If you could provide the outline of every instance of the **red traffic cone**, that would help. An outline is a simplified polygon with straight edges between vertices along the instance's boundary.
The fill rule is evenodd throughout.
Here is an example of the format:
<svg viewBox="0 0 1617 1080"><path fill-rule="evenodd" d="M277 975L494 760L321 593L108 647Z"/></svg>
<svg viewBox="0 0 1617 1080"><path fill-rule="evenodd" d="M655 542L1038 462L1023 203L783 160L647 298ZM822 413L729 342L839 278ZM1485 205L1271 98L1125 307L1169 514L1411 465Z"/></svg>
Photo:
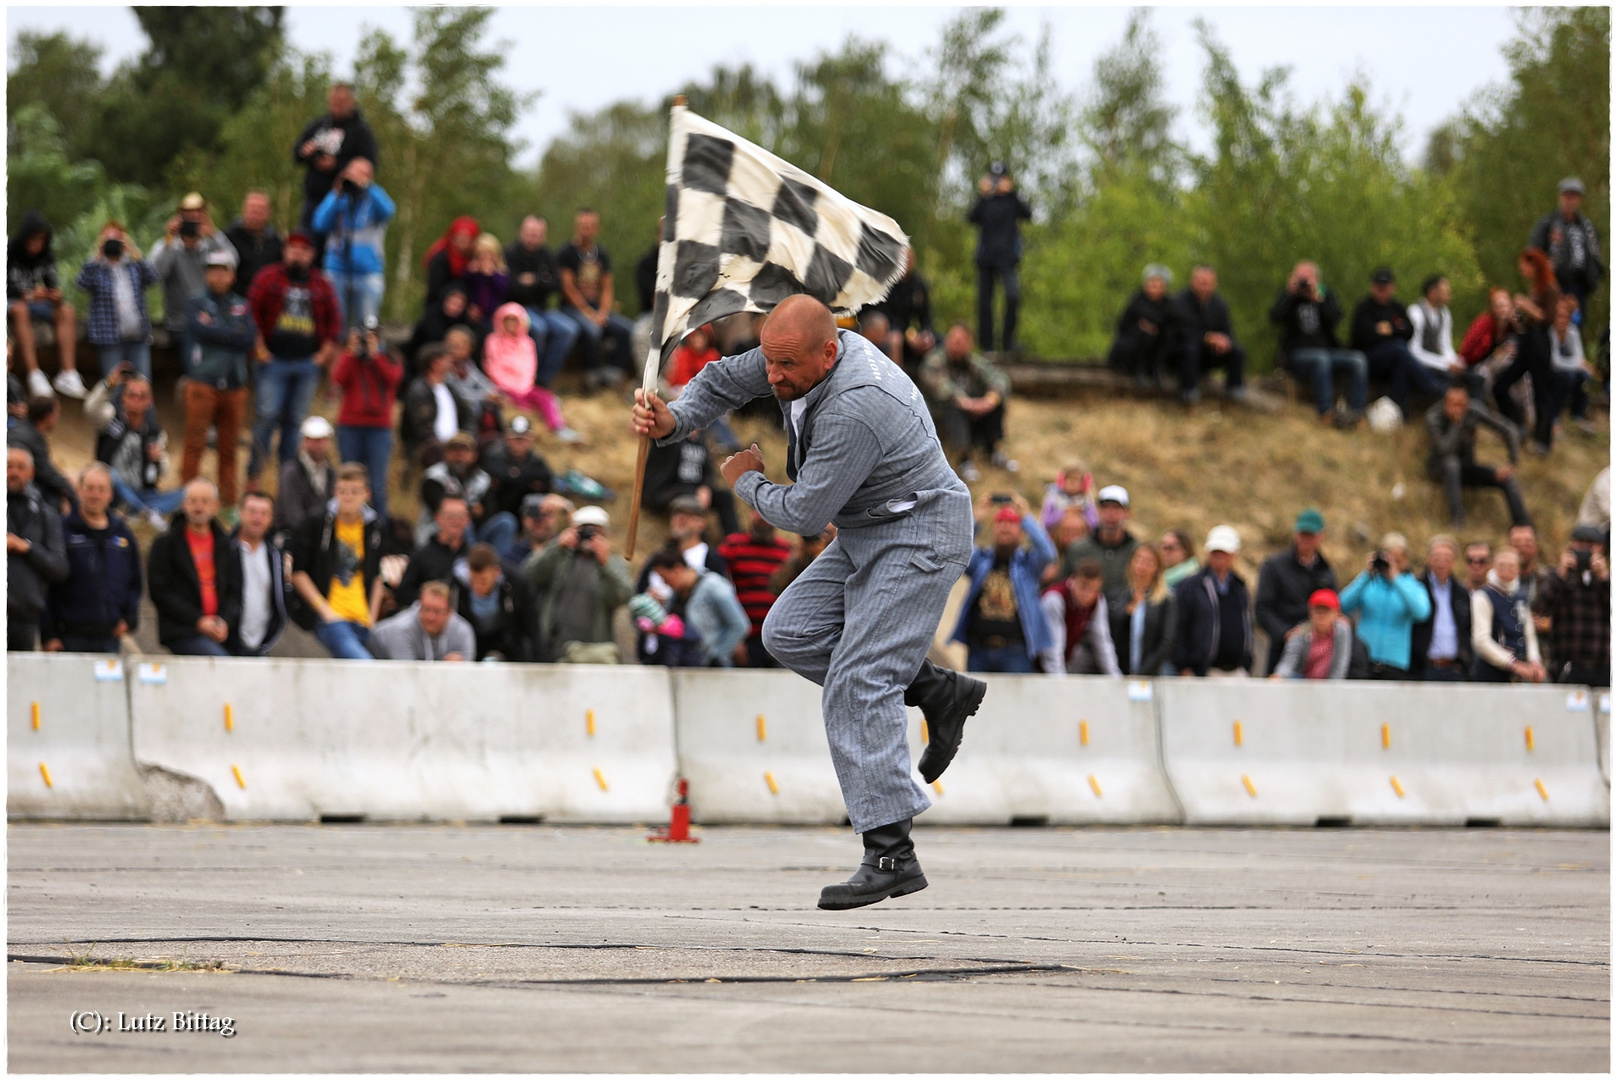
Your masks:
<svg viewBox="0 0 1617 1080"><path fill-rule="evenodd" d="M701 838L692 837L689 832L690 818L690 809L688 803L688 781L682 778L677 781L677 797L671 808L671 820L667 829L658 831L647 837L648 842L677 843L699 843Z"/></svg>

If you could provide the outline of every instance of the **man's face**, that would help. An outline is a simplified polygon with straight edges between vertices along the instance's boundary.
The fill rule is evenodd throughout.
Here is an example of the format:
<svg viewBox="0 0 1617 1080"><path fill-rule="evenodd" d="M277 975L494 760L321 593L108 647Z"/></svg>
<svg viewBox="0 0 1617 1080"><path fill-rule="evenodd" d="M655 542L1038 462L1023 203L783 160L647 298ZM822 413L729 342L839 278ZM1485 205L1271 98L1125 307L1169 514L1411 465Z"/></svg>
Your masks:
<svg viewBox="0 0 1617 1080"><path fill-rule="evenodd" d="M1108 500L1099 504L1097 512L1102 528L1110 532L1114 532L1122 527L1128 516L1129 510L1118 502Z"/></svg>
<svg viewBox="0 0 1617 1080"><path fill-rule="evenodd" d="M368 483L358 480L338 480L335 491L339 515L350 520L361 513L362 509L369 499L370 491Z"/></svg>
<svg viewBox="0 0 1617 1080"><path fill-rule="evenodd" d="M1310 607L1309 615L1311 627L1315 635L1323 635L1332 633L1336 619L1336 613L1332 608L1322 605Z"/></svg>
<svg viewBox="0 0 1617 1080"><path fill-rule="evenodd" d="M1582 195L1574 191L1560 193L1559 204L1562 215L1566 218L1571 219L1580 211L1582 202Z"/></svg>
<svg viewBox="0 0 1617 1080"><path fill-rule="evenodd" d="M670 522L670 535L680 541L697 539L704 533L706 522L705 516L681 512L671 515Z"/></svg>
<svg viewBox="0 0 1617 1080"><path fill-rule="evenodd" d="M234 281L234 272L230 267L209 265L206 270L206 281L209 289L216 294L226 293Z"/></svg>
<svg viewBox="0 0 1617 1080"><path fill-rule="evenodd" d="M791 401L804 396L829 374L836 361L837 345L835 338L824 342L815 342L798 332L776 329L772 323L766 323L761 336L761 347L765 358L767 379L778 400Z"/></svg>
<svg viewBox="0 0 1617 1080"><path fill-rule="evenodd" d="M470 516L466 504L460 500L445 499L441 504L435 518L439 540L448 546L455 547L460 543L470 522Z"/></svg>
<svg viewBox="0 0 1617 1080"><path fill-rule="evenodd" d="M1216 292L1217 286L1216 273L1209 269L1204 268L1193 271L1190 281L1190 286L1193 293L1199 300L1205 302Z"/></svg>
<svg viewBox="0 0 1617 1080"><path fill-rule="evenodd" d="M438 593L420 595L418 614L420 624L424 632L431 636L435 637L443 633L449 621L450 610L447 600Z"/></svg>
<svg viewBox="0 0 1617 1080"><path fill-rule="evenodd" d="M469 359L471 352L471 341L467 336L460 334L451 334L445 340L445 344L448 350L449 357L452 362L457 362Z"/></svg>
<svg viewBox="0 0 1617 1080"><path fill-rule="evenodd" d="M143 380L126 384L123 391L122 401L126 415L134 423L138 423L152 403L151 386Z"/></svg>
<svg viewBox="0 0 1617 1080"><path fill-rule="evenodd" d="M47 239L47 234L43 232L29 234L25 241L25 251L32 256L37 256L44 251Z"/></svg>
<svg viewBox="0 0 1617 1080"><path fill-rule="evenodd" d="M580 245L587 248L593 245L599 232L600 220L598 215L594 213L580 213L575 218L575 235Z"/></svg>
<svg viewBox="0 0 1617 1080"><path fill-rule="evenodd" d="M1153 276L1144 280L1143 291L1146 297L1153 301L1160 300L1165 294L1167 290L1167 282L1159 276Z"/></svg>
<svg viewBox="0 0 1617 1080"><path fill-rule="evenodd" d="M1444 415L1452 422L1458 423L1466 414L1469 404L1469 392L1463 387L1452 387L1446 390L1444 398Z"/></svg>
<svg viewBox="0 0 1617 1080"><path fill-rule="evenodd" d="M1427 293L1428 302L1435 308L1444 308L1450 303L1452 295L1452 289L1448 279L1440 279Z"/></svg>
<svg viewBox="0 0 1617 1080"><path fill-rule="evenodd" d="M1372 284L1370 291L1373 298L1380 304L1388 303L1393 295L1396 287L1394 282Z"/></svg>
<svg viewBox="0 0 1617 1080"><path fill-rule="evenodd" d="M451 445L445 449L445 458L451 469L458 474L464 474L475 464L476 456L475 451L462 445Z"/></svg>
<svg viewBox="0 0 1617 1080"><path fill-rule="evenodd" d="M1447 579L1451 575L1455 560L1455 550L1445 544L1438 544L1429 549L1427 562L1428 568L1441 580Z"/></svg>
<svg viewBox="0 0 1617 1080"><path fill-rule="evenodd" d="M1508 586L1516 581L1520 573L1520 563L1519 558L1513 549L1508 548L1501 551L1495 558L1493 569L1500 582Z"/></svg>
<svg viewBox="0 0 1617 1080"><path fill-rule="evenodd" d="M974 342L973 336L969 330L963 327L956 326L949 329L945 337L944 345L946 354L949 359L955 361L963 361L970 355Z"/></svg>
<svg viewBox="0 0 1617 1080"><path fill-rule="evenodd" d="M112 503L113 489L110 479L104 472L92 471L81 478L77 488L81 506L88 517L100 517Z"/></svg>
<svg viewBox="0 0 1617 1080"><path fill-rule="evenodd" d="M273 522L273 505L269 500L261 498L247 498L241 508L239 523L242 537L254 543L261 541L268 532Z"/></svg>
<svg viewBox="0 0 1617 1080"><path fill-rule="evenodd" d="M522 246L530 250L536 250L545 244L547 237L547 226L543 220L533 216L529 216L523 220L519 233L519 239Z"/></svg>
<svg viewBox="0 0 1617 1080"><path fill-rule="evenodd" d="M492 592L499 580L501 573L500 569L497 565L481 570L474 570L469 572L470 583L473 591L478 597L486 597Z"/></svg>
<svg viewBox="0 0 1617 1080"><path fill-rule="evenodd" d="M1298 555L1305 560L1311 559L1317 554L1320 544L1320 535L1316 533L1302 532L1296 532L1295 539Z"/></svg>
<svg viewBox="0 0 1617 1080"><path fill-rule="evenodd" d="M351 91L344 87L332 87L328 93L328 106L332 116L338 119L345 119L354 113L356 105L355 99Z"/></svg>
<svg viewBox="0 0 1617 1080"><path fill-rule="evenodd" d="M271 211L269 199L261 193L250 193L244 199L241 215L244 224L251 231L258 232L268 223Z"/></svg>
<svg viewBox="0 0 1617 1080"><path fill-rule="evenodd" d="M283 257L285 264L289 267L306 271L312 266L313 258L313 248L301 243L292 243L284 247Z"/></svg>
<svg viewBox="0 0 1617 1080"><path fill-rule="evenodd" d="M530 432L518 433L508 431L505 437L506 446L513 461L520 461L526 458L532 450L533 442L533 437Z"/></svg>
<svg viewBox="0 0 1617 1080"><path fill-rule="evenodd" d="M1521 567L1532 567L1538 555L1538 545L1535 532L1530 526L1516 526L1511 529L1509 535L1510 546L1519 554Z"/></svg>
<svg viewBox="0 0 1617 1080"><path fill-rule="evenodd" d="M1099 578L1088 578L1076 576L1072 579L1071 589L1074 600L1080 607L1087 608L1095 604L1101 592L1103 581Z"/></svg>
<svg viewBox="0 0 1617 1080"><path fill-rule="evenodd" d="M1467 580L1474 587L1483 581L1492 564L1492 560L1488 548L1481 546L1474 546L1466 548L1466 562Z"/></svg>
<svg viewBox="0 0 1617 1080"><path fill-rule="evenodd" d="M183 498L182 507L189 528L198 532L208 531L210 521L217 515L219 505L218 496L210 485L193 483L186 488Z"/></svg>
<svg viewBox="0 0 1617 1080"><path fill-rule="evenodd" d="M1207 557L1208 564L1217 575L1224 576L1233 568L1235 557L1233 553L1222 551L1210 551Z"/></svg>
<svg viewBox="0 0 1617 1080"><path fill-rule="evenodd" d="M993 524L993 535L995 546L1001 549L1007 549L1019 546L1023 537L1023 530L1020 521L1000 521L996 520Z"/></svg>
<svg viewBox="0 0 1617 1080"><path fill-rule="evenodd" d="M34 470L31 457L27 452L20 449L9 449L7 455L7 490L11 493L19 493L33 480Z"/></svg>
<svg viewBox="0 0 1617 1080"><path fill-rule="evenodd" d="M303 436L300 443L301 450L316 461L328 459L329 439Z"/></svg>

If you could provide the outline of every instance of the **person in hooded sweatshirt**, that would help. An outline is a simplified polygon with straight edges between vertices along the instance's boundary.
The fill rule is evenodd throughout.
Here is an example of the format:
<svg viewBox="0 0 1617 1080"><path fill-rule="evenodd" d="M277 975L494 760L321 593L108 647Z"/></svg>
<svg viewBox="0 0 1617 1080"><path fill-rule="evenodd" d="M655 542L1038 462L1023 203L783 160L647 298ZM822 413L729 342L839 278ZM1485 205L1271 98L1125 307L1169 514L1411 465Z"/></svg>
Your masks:
<svg viewBox="0 0 1617 1080"><path fill-rule="evenodd" d="M529 314L521 304L508 302L496 309L494 330L484 342L484 372L499 390L518 407L538 412L562 442L580 443L583 437L567 425L555 394L535 382L538 366L537 348L529 332Z"/></svg>
<svg viewBox="0 0 1617 1080"><path fill-rule="evenodd" d="M1138 387L1160 386L1171 356L1179 317L1168 296L1171 274L1165 266L1151 264L1145 268L1141 289L1131 298L1119 318L1117 335L1108 358L1109 366L1133 376Z"/></svg>
<svg viewBox="0 0 1617 1080"><path fill-rule="evenodd" d="M26 367L29 393L44 398L56 392L82 399L88 391L76 369L75 352L77 329L75 308L65 302L58 276L56 257L52 249L53 230L43 213L33 208L26 212L16 235L7 242L7 303L12 331ZM54 325L61 367L53 384L39 370L32 322L36 320Z"/></svg>

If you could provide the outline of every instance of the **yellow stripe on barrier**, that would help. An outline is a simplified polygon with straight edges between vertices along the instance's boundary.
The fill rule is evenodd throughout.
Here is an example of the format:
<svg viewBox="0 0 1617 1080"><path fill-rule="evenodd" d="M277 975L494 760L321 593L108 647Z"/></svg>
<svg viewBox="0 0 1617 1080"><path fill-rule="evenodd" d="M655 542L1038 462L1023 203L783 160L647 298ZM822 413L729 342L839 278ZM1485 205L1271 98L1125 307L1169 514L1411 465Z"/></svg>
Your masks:
<svg viewBox="0 0 1617 1080"><path fill-rule="evenodd" d="M1254 798L1257 797L1257 790L1247 774L1243 774L1241 778L1242 783L1249 795Z"/></svg>
<svg viewBox="0 0 1617 1080"><path fill-rule="evenodd" d="M596 733L595 715L593 709L588 709L586 712L586 733L588 737L594 737ZM605 786L603 783L603 790Z"/></svg>
<svg viewBox="0 0 1617 1080"><path fill-rule="evenodd" d="M944 794L944 789L940 781L934 781L931 785L937 794L941 796Z"/></svg>
<svg viewBox="0 0 1617 1080"><path fill-rule="evenodd" d="M765 715L760 713L756 718L757 740L761 742L766 740L767 735L766 730L766 720Z"/></svg>
<svg viewBox="0 0 1617 1080"><path fill-rule="evenodd" d="M1079 726L1079 739L1081 747L1089 745L1089 727L1087 721L1080 721Z"/></svg>
<svg viewBox="0 0 1617 1080"><path fill-rule="evenodd" d="M36 731L40 730L40 707L38 701L33 701L31 707L31 721L32 729Z"/></svg>
<svg viewBox="0 0 1617 1080"><path fill-rule="evenodd" d="M780 790L777 782L770 771L765 771L763 775L767 786L773 795L778 795Z"/></svg>
<svg viewBox="0 0 1617 1080"><path fill-rule="evenodd" d="M45 763L42 761L39 765L39 769L47 788L53 788L53 782L49 771Z"/></svg>
<svg viewBox="0 0 1617 1080"><path fill-rule="evenodd" d="M599 768L593 768L593 773L600 790L604 792L609 790L607 782Z"/></svg>
<svg viewBox="0 0 1617 1080"><path fill-rule="evenodd" d="M1390 748L1391 739L1390 732L1390 724L1384 722L1381 726L1381 743L1384 750Z"/></svg>
<svg viewBox="0 0 1617 1080"><path fill-rule="evenodd" d="M920 736L923 743L929 743L929 728L926 720L923 718L920 723Z"/></svg>
<svg viewBox="0 0 1617 1080"><path fill-rule="evenodd" d="M237 765L232 763L231 770L236 781L240 789L245 789L245 781Z"/></svg>
<svg viewBox="0 0 1617 1080"><path fill-rule="evenodd" d="M224 727L227 732L233 731L233 720L232 707L228 702L224 704Z"/></svg>
<svg viewBox="0 0 1617 1080"><path fill-rule="evenodd" d="M1238 747L1242 746L1243 742L1242 723L1238 720L1233 723L1233 733L1234 745Z"/></svg>
<svg viewBox="0 0 1617 1080"><path fill-rule="evenodd" d="M1097 798L1102 797L1103 793L1101 788L1094 774L1089 774L1088 779L1089 785Z"/></svg>
<svg viewBox="0 0 1617 1080"><path fill-rule="evenodd" d="M1534 752L1534 733L1531 725L1525 727L1525 737L1526 749L1530 752Z"/></svg>
<svg viewBox="0 0 1617 1080"><path fill-rule="evenodd" d="M1535 778L1534 784L1543 801L1548 802L1549 798L1545 787L1540 779Z"/></svg>
<svg viewBox="0 0 1617 1080"><path fill-rule="evenodd" d="M1390 783L1392 788L1400 799L1405 798L1405 792L1398 780L1396 776L1390 776Z"/></svg>

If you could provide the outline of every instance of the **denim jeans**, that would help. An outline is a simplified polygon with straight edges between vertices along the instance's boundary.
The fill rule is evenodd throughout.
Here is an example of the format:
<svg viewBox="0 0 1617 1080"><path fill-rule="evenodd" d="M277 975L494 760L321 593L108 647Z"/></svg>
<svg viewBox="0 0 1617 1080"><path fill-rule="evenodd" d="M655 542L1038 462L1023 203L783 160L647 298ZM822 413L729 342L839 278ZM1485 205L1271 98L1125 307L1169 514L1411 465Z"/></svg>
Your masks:
<svg viewBox="0 0 1617 1080"><path fill-rule="evenodd" d="M633 372L635 368L634 358L630 356L630 342L633 326L626 318L615 313L610 314L604 327L600 326L578 309L569 306L561 309L560 313L571 320L579 330L583 349L583 359L586 372L597 372L602 366L601 348L603 337L610 336L614 342L613 365L626 372Z"/></svg>
<svg viewBox="0 0 1617 1080"><path fill-rule="evenodd" d="M549 388L565 361L581 331L576 321L558 310L544 310L530 307L526 309L530 318L530 335L534 340L539 361L536 371L535 385Z"/></svg>
<svg viewBox="0 0 1617 1080"><path fill-rule="evenodd" d="M1310 384L1314 393L1316 410L1323 415L1331 412L1334 407L1333 374L1339 371L1346 373L1348 378L1348 405L1353 412L1360 413L1365 409L1367 394L1367 362L1364 354L1355 350L1338 348L1302 347L1291 350L1287 357L1287 365L1297 380Z"/></svg>
<svg viewBox="0 0 1617 1080"><path fill-rule="evenodd" d="M310 404L321 377L321 369L312 358L298 359L275 358L257 365L255 372L253 440L247 473L252 479L259 476L270 453L270 445L278 426L280 430L278 460L282 465L295 459L301 437L300 428L309 411Z"/></svg>
<svg viewBox="0 0 1617 1080"><path fill-rule="evenodd" d="M226 657L231 656L223 645L199 633L172 641L167 646L174 655Z"/></svg>
<svg viewBox="0 0 1617 1080"><path fill-rule="evenodd" d="M100 373L103 378L110 374L120 363L127 362L150 383L151 377L150 345L146 340L135 341L121 342L116 344L95 346L98 352Z"/></svg>
<svg viewBox="0 0 1617 1080"><path fill-rule="evenodd" d="M967 670L974 672L1022 673L1032 673L1034 669L1025 645L1015 645L996 648L974 648L969 651Z"/></svg>
<svg viewBox="0 0 1617 1080"><path fill-rule="evenodd" d="M1409 399L1412 390L1420 394L1442 396L1449 380L1444 375L1418 361L1402 340L1394 338L1364 350L1367 376L1389 379L1389 395L1407 419L1409 415Z"/></svg>
<svg viewBox="0 0 1617 1080"><path fill-rule="evenodd" d="M64 651L75 653L117 654L120 650L118 638L111 636L104 637L68 634L64 633L59 637Z"/></svg>
<svg viewBox="0 0 1617 1080"><path fill-rule="evenodd" d="M344 336L351 328L363 326L367 317L378 317L385 287L385 277L384 273L360 274L349 274L328 269L327 273L335 292L342 318Z"/></svg>
<svg viewBox="0 0 1617 1080"><path fill-rule="evenodd" d="M132 513L143 513L149 510L154 510L165 516L171 515L178 510L183 500L183 487L167 491L152 491L138 492L114 474L113 484L116 497L119 503L129 508Z"/></svg>
<svg viewBox="0 0 1617 1080"><path fill-rule="evenodd" d="M337 445L341 462L357 462L366 466L370 479L372 508L385 520L387 516L387 484L392 442L392 431L388 428L353 426L343 425L336 428Z"/></svg>
<svg viewBox="0 0 1617 1080"><path fill-rule="evenodd" d="M501 511L492 515L479 525L467 525L467 543L487 543L499 550L514 540L520 529L516 517L508 511Z"/></svg>
<svg viewBox="0 0 1617 1080"><path fill-rule="evenodd" d="M376 659L366 647L370 636L370 628L344 620L321 622L316 626L315 636L334 658L367 661Z"/></svg>
<svg viewBox="0 0 1617 1080"><path fill-rule="evenodd" d="M977 270L979 345L985 351L994 351L993 293L995 280L998 279L1004 296L1004 321L1001 348L1008 351L1014 346L1019 301L1021 296L1017 267L995 267L978 265Z"/></svg>

